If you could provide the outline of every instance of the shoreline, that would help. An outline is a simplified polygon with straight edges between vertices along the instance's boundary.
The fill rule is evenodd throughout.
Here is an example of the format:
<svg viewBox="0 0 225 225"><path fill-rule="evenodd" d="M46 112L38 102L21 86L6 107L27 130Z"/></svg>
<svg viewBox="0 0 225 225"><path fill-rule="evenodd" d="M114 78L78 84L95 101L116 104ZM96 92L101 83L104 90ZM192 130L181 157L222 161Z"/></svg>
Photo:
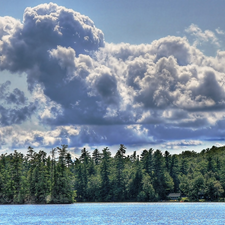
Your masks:
<svg viewBox="0 0 225 225"><path fill-rule="evenodd" d="M51 203L47 204L49 203L43 204L45 203L40 204L34 203L15 204L0 204L1 205L10 205L8 206L17 205L65 205L82 204L169 204L167 203L172 204L191 204L196 203L200 204L213 203L222 203L224 204L225 202L216 202L212 201L198 202L195 201L191 202L182 202L178 201L176 202L164 201L162 202L76 202L67 204L63 203L56 203L58 204Z"/></svg>

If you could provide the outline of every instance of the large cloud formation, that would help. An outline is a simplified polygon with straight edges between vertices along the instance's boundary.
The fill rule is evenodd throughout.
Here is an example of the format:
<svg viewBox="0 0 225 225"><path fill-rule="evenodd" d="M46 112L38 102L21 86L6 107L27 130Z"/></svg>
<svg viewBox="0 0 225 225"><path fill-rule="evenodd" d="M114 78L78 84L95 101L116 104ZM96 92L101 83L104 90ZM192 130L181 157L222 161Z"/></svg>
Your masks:
<svg viewBox="0 0 225 225"><path fill-rule="evenodd" d="M25 145L30 145L50 147L62 143L67 143L71 146L96 145L104 144L109 145L124 143L128 145L139 144L169 143L164 145L194 146L203 143L197 139L216 139L224 136L224 128L225 91L224 87L225 79L225 51L218 51L216 57L208 57L198 50L196 41L192 46L185 37L169 36L155 41L150 44L132 45L126 43L114 44L105 42L103 32L95 27L93 22L90 18L70 9L51 3L25 9L23 23L10 17L0 17L0 70L6 70L17 75L24 72L27 77L27 85L32 96L27 98L22 90L17 89L9 90L10 81L0 84L0 99L1 103L0 112L0 139L3 146L9 139L12 147L21 147ZM218 43L217 35L210 31L204 32L194 24L185 30L201 40L206 38L214 43ZM28 121L39 126L32 125L27 135L26 131Z"/></svg>

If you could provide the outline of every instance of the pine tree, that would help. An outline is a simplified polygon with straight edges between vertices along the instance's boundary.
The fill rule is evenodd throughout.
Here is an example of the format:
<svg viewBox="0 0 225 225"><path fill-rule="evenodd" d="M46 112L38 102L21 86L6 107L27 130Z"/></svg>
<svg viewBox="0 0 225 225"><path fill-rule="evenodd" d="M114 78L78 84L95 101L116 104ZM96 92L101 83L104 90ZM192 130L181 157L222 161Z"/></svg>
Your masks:
<svg viewBox="0 0 225 225"><path fill-rule="evenodd" d="M126 151L126 147L122 144L121 143L120 147L115 156L115 165L116 171L114 185L114 197L115 201L123 201L125 196L125 189L124 176L123 172L124 168L124 160Z"/></svg>
<svg viewBox="0 0 225 225"><path fill-rule="evenodd" d="M92 158L94 161L95 165L99 165L101 161L101 155L98 149L95 149L92 154Z"/></svg>
<svg viewBox="0 0 225 225"><path fill-rule="evenodd" d="M109 147L107 147L102 150L102 158L100 167L101 183L101 197L102 201L110 201L111 197L110 192L110 181L109 177L110 171L109 173L110 167L110 159L111 153L108 148Z"/></svg>
<svg viewBox="0 0 225 225"><path fill-rule="evenodd" d="M57 164L56 165L56 169L54 175L54 184L52 190L52 202L55 203L72 203L74 200L74 195L72 182L71 175L72 175L66 165L66 156L68 152L67 149L68 146L66 145L62 145L62 148L57 147L59 155L59 159Z"/></svg>
<svg viewBox="0 0 225 225"><path fill-rule="evenodd" d="M178 179L179 173L179 165L177 155L173 155L171 160L170 171L170 176L172 177L174 184L174 192L178 192L179 190L179 177Z"/></svg>

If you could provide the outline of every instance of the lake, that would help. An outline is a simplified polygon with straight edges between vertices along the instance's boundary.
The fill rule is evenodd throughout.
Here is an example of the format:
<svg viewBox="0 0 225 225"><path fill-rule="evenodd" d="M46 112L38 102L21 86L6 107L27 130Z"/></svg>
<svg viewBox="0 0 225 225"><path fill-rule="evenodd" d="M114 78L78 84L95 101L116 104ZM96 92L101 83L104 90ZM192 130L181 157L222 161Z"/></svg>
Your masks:
<svg viewBox="0 0 225 225"><path fill-rule="evenodd" d="M225 224L225 203L77 203L69 205L0 205L0 224L58 224L135 224L202 224Z"/></svg>

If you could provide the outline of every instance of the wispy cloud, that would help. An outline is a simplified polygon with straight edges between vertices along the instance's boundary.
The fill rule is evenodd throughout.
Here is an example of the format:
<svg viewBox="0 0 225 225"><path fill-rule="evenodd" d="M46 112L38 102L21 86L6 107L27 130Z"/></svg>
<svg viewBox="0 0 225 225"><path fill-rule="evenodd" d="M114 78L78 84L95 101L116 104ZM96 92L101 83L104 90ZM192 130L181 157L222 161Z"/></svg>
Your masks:
<svg viewBox="0 0 225 225"><path fill-rule="evenodd" d="M215 29L217 33L217 34L221 35L225 35L225 31L222 30L218 27L219 28Z"/></svg>
<svg viewBox="0 0 225 225"><path fill-rule="evenodd" d="M202 42L210 42L215 45L219 47L220 47L220 44L217 37L216 37L215 33L209 30L202 31L196 24L191 24L186 30L185 28L185 32L190 34L196 38L194 44L195 46L200 45L201 45ZM219 32L217 31L221 32L220 30L216 29L217 33Z"/></svg>
<svg viewBox="0 0 225 225"><path fill-rule="evenodd" d="M198 140L179 140L181 141L168 142L162 145L163 148L170 149L176 149L185 147L185 148L187 147L198 146L203 144L203 142Z"/></svg>

